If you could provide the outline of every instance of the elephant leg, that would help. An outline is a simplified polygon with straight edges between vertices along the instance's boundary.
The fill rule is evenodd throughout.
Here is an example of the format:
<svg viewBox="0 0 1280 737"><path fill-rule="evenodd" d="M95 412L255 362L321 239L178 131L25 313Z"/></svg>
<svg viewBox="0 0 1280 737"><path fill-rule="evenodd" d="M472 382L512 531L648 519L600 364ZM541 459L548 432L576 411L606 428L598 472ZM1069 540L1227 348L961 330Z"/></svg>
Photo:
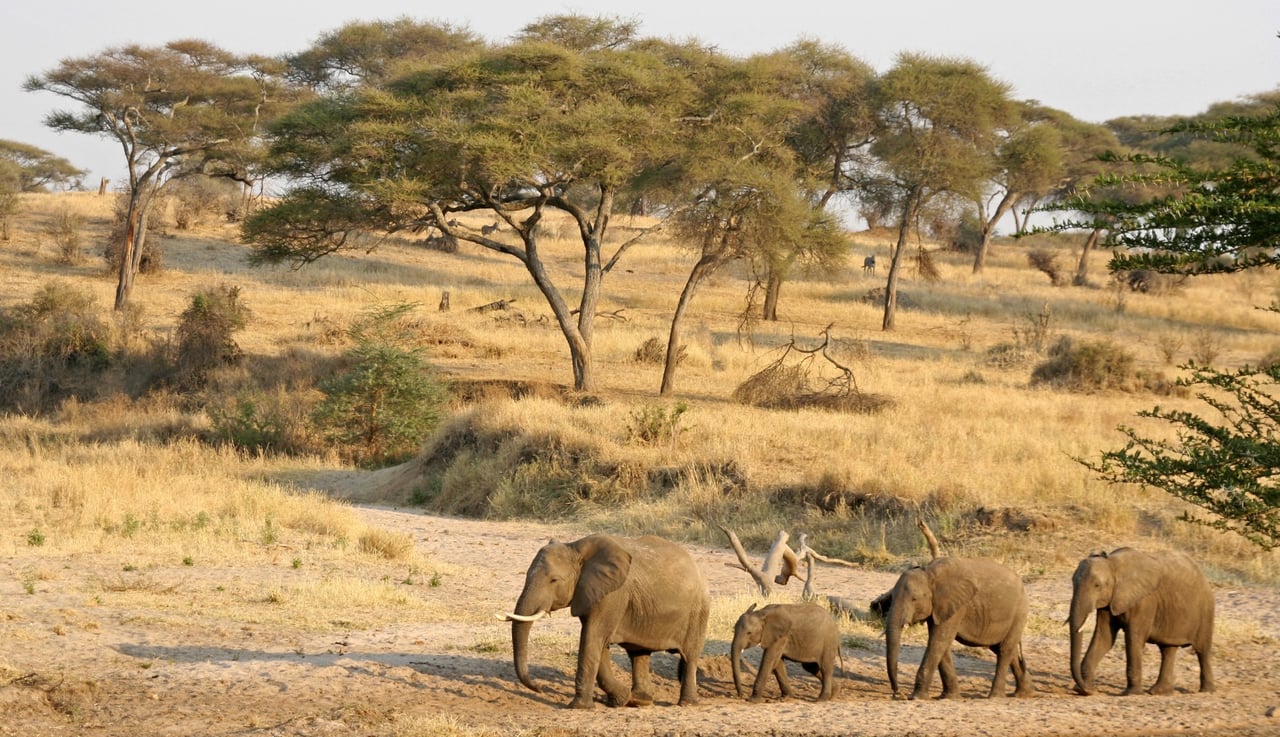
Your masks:
<svg viewBox="0 0 1280 737"><path fill-rule="evenodd" d="M1149 689L1149 693L1157 695L1173 693L1175 679L1174 668L1178 646L1160 646L1161 663L1159 673L1156 683Z"/></svg>
<svg viewBox="0 0 1280 737"><path fill-rule="evenodd" d="M942 692L940 698L949 698L958 697L960 690L957 672L955 668L951 650L948 646L938 667L942 682Z"/></svg>
<svg viewBox="0 0 1280 737"><path fill-rule="evenodd" d="M1205 693L1209 693L1215 691L1215 686L1210 656L1211 646L1207 646L1195 648L1199 664L1200 674L1200 692Z"/></svg>
<svg viewBox="0 0 1280 737"><path fill-rule="evenodd" d="M782 699L791 697L795 693L788 679L786 664L784 660L780 658L774 666L773 671L775 678L778 683Z"/></svg>
<svg viewBox="0 0 1280 737"><path fill-rule="evenodd" d="M1142 692L1143 651L1146 643L1146 633L1137 633L1132 626L1125 631L1126 671L1126 688L1122 695L1136 695Z"/></svg>
<svg viewBox="0 0 1280 737"><path fill-rule="evenodd" d="M611 706L622 706L628 703L630 696L630 690L622 679L618 677L609 652L609 648L606 644L602 649L597 674L597 683L607 696L607 703Z"/></svg>
<svg viewBox="0 0 1280 737"><path fill-rule="evenodd" d="M1022 653L1021 642L1017 647L1018 651L1017 655L1011 659L1011 670L1013 674L1015 682L1015 697L1027 697L1034 694L1034 687L1031 682L1030 673L1026 666L1025 658Z"/></svg>
<svg viewBox="0 0 1280 737"><path fill-rule="evenodd" d="M592 626L589 620L584 620L580 636L577 671L575 678L575 698L569 703L569 708L584 709L594 708L594 686L601 668L602 656L607 660L607 644L601 644L604 639L595 634L596 627Z"/></svg>
<svg viewBox="0 0 1280 737"><path fill-rule="evenodd" d="M682 706L696 705L699 701L698 692L698 664L705 645L707 625L707 612L703 611L700 615L693 617L679 653L678 675L681 685L681 695L678 703Z"/></svg>
<svg viewBox="0 0 1280 737"><path fill-rule="evenodd" d="M819 670L818 675L820 679L821 689L816 701L825 701L829 700L833 697L835 688L835 659L833 655L828 654L822 658L819 663Z"/></svg>
<svg viewBox="0 0 1280 737"><path fill-rule="evenodd" d="M637 707L653 705L650 660L650 653L638 651L630 654L632 670L632 686L629 700L626 702L628 706Z"/></svg>
<svg viewBox="0 0 1280 737"><path fill-rule="evenodd" d="M950 656L950 645L953 638L953 632L950 637L941 627L937 626L930 620L928 624L929 630L926 650L916 674L915 683L910 699L928 699L934 670L940 670L941 663ZM944 693L946 684L944 679Z"/></svg>
<svg viewBox="0 0 1280 737"><path fill-rule="evenodd" d="M764 690L770 674L775 677L782 692L783 697L789 696L790 687L786 680L785 669L781 663L782 648L776 645L764 648L761 661L752 690L750 701L759 703L764 697Z"/></svg>
<svg viewBox="0 0 1280 737"><path fill-rule="evenodd" d="M1095 678L1097 665L1106 654L1112 649L1118 629L1118 621L1108 617L1104 622L1101 609L1099 615L1092 638L1081 663L1082 678L1089 692L1092 692Z"/></svg>
<svg viewBox="0 0 1280 737"><path fill-rule="evenodd" d="M1005 671L1012 669L1013 652L1014 648L1002 643L991 646L991 650L996 656L995 670L991 687L988 694L988 698L1003 696L1005 692Z"/></svg>

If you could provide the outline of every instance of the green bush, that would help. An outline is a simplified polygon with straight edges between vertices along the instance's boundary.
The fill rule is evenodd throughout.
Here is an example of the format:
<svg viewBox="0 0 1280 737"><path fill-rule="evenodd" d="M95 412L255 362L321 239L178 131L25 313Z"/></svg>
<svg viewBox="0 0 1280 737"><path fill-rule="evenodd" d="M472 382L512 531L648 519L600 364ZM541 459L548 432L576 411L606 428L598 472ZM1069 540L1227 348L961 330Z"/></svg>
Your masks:
<svg viewBox="0 0 1280 737"><path fill-rule="evenodd" d="M424 349L411 340L419 329L406 318L415 305L402 304L376 309L348 331L355 346L347 353L351 367L321 383L320 389L325 396L311 416L319 430L354 461L367 466L390 465L414 456L422 442L440 421L448 398L447 388L423 356Z"/></svg>
<svg viewBox="0 0 1280 737"><path fill-rule="evenodd" d="M243 449L276 453L285 447L287 422L277 410L249 397L239 397L233 410L214 406L209 407L207 411L218 439Z"/></svg>

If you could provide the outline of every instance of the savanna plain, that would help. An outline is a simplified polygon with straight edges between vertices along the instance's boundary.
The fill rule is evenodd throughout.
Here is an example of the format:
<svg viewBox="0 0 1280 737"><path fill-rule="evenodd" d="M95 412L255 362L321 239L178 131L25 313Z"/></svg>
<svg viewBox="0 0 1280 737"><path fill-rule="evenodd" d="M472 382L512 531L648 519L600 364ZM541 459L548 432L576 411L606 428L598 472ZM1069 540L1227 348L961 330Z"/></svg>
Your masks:
<svg viewBox="0 0 1280 737"><path fill-rule="evenodd" d="M519 263L464 244L454 253L425 248L417 237L389 237L300 269L251 267L233 226L211 216L197 223L156 222L163 266L139 277L131 309L112 315L115 280L100 254L112 224L113 198L92 193L29 194L0 253L6 310L28 303L52 283L89 296L111 333L112 355L161 356L194 292L232 286L251 316L235 337L239 356L196 388L139 387L126 377L86 398L0 416L0 735L1280 735L1280 559L1240 539L1179 520L1194 511L1159 491L1108 485L1078 461L1123 445L1122 424L1161 436L1137 414L1156 405L1206 411L1200 401L1159 383L1086 392L1030 382L1057 340L1104 341L1131 354L1138 370L1173 380L1188 360L1229 367L1271 359L1280 348L1276 315L1256 308L1280 298L1280 274L1207 275L1154 293L1116 287L1096 254L1088 286L1056 286L1026 258L1033 247L1075 265L1074 241L997 242L983 274L971 274L971 257L927 244L938 279L905 265L896 331L880 331L881 308L863 297L883 284L891 235L859 232L847 267L831 274L798 273L784 288L777 323L742 319L749 274L731 267L703 287L693 305L674 395L657 394L662 369L642 348L653 338L665 345L668 320L695 255L658 235L633 248L606 280L594 346L600 389L588 396L571 391L568 351ZM571 539L593 532L664 535L688 546L711 584L712 614L696 706L679 707L675 659L655 654L655 706L564 710L572 693L578 622L563 611L534 626L529 658L544 693L528 692L514 679L509 627L493 616L512 607L533 554L550 538ZM883 632L866 607L910 563L930 556L915 521L927 522L948 554L996 557L1021 574L1032 603L1023 649L1038 693L1032 699L984 698L995 658L988 651L954 646L962 697L928 701L892 700L885 674ZM1122 546L1184 550L1200 561L1216 592L1216 693L1198 694L1195 657L1181 653L1174 695L1125 697L1122 647L1102 662L1097 695L1074 695L1068 661L1067 613L1074 565L1090 552ZM395 466L365 469L306 429L322 378L342 368L353 323L381 306L416 304L407 323L454 398L420 453ZM755 705L735 698L728 655L734 620L761 596L730 550L722 526L734 530L757 561L780 530L856 567L818 565L812 587L855 603L841 619L843 668L834 700L816 704L817 681L796 668L797 696ZM816 385L846 366L875 411L768 410L735 401L734 390L794 346L817 347L826 331L829 354L806 365ZM282 426L289 452L248 451L220 437L217 422L250 407ZM557 281L571 290L581 253L550 224L545 241ZM910 685L926 639L923 626L906 634L901 678ZM615 244L650 223L622 218L612 225ZM802 586L794 580L771 599L798 602ZM1145 682L1155 681L1157 650L1147 647ZM862 256L876 254L880 273L863 273ZM504 299L508 310L471 311Z"/></svg>

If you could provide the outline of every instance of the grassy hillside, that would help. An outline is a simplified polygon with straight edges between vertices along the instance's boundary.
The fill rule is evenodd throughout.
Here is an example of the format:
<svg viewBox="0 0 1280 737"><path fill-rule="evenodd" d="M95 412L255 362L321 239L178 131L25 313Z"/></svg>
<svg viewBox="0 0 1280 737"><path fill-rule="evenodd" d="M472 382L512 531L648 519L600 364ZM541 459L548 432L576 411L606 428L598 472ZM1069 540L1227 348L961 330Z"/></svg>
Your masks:
<svg viewBox="0 0 1280 737"><path fill-rule="evenodd" d="M862 233L848 268L836 275L801 275L783 289L779 322L741 325L747 275L731 269L705 286L694 302L675 397L657 396L662 365L636 357L646 340L661 339L693 255L660 238L635 248L606 280L594 347L601 389L593 398L570 393L568 354L550 313L518 263L464 244L457 254L426 250L409 238L386 238L366 253L332 257L302 269L249 267L234 227L211 218L179 231L168 214L152 236L164 249L161 269L138 278L133 311L111 316L115 282L100 254L111 225L112 197L72 193L27 196L10 242L0 244L5 309L24 304L51 282L90 294L109 323L115 355L132 355L130 372L103 379L94 398L0 418L0 465L13 480L0 499L0 553L37 545L77 552L153 540L234 548L266 525L291 543L346 554L363 535L374 554L407 555L333 510L325 499L287 492L320 488L345 499L417 504L440 512L510 518L573 519L587 526L725 544L719 525L731 525L750 547L762 548L780 528L807 533L818 551L885 565L924 552L913 521L923 514L951 552L993 554L1028 569L1068 567L1091 550L1123 544L1177 546L1204 558L1216 576L1275 581L1276 560L1238 540L1176 521L1187 510L1164 494L1104 485L1076 461L1123 443L1117 427L1153 405L1199 407L1193 398L1146 390L1081 393L1030 385L1031 372L1058 338L1107 342L1129 353L1141 371L1171 380L1189 357L1227 367L1260 360L1279 348L1275 315L1255 309L1280 296L1280 274L1262 273L1201 277L1166 292L1142 293L1113 287L1096 253L1092 287L1057 287L1027 260L1029 248L1051 251L1066 272L1076 262L1071 243L998 243L982 276L971 275L969 255L934 251L941 280L923 281L909 265L900 286L905 303L893 332L880 331L881 310L862 298L885 280L891 236ZM418 302L412 325L455 392L450 414L416 459L393 469L357 471L307 425L319 380L341 367L346 327L374 306ZM251 317L235 338L245 357L196 391L140 390L139 374L160 359L193 292L235 286ZM853 370L859 390L886 402L873 413L762 410L733 401L734 389L777 358L785 345L816 346L829 325L834 359ZM292 454L264 455L223 448L213 441L211 415L235 411L246 398L287 424ZM573 290L579 252L549 224L546 248L562 289ZM615 221L612 239L628 238L643 222ZM469 312L494 300L512 300L513 311ZM862 274L862 255L877 254L881 275ZM452 309L436 309L447 290Z"/></svg>

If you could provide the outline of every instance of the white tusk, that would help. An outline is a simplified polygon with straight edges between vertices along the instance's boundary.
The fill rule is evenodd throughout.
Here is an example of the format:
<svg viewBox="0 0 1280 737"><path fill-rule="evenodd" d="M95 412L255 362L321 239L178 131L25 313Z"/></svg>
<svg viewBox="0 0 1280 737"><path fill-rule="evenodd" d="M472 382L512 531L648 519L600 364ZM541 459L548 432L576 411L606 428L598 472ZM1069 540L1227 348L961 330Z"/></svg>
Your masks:
<svg viewBox="0 0 1280 737"><path fill-rule="evenodd" d="M535 615L520 615L512 613L495 613L496 618L503 621L534 622L550 615L547 610L543 610Z"/></svg>

